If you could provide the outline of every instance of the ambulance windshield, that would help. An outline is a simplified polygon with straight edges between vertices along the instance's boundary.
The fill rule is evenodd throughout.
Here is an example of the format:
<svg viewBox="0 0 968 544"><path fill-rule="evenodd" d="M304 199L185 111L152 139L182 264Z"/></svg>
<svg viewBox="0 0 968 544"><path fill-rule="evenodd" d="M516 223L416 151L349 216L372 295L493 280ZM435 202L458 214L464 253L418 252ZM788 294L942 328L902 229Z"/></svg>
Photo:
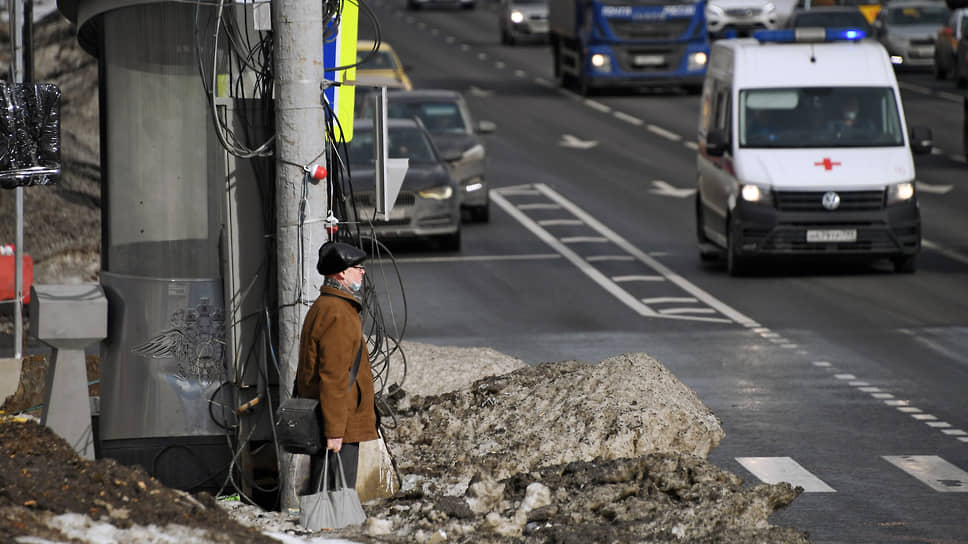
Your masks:
<svg viewBox="0 0 968 544"><path fill-rule="evenodd" d="M890 87L814 87L806 88L746 89L739 93L739 147L754 148L878 147L904 145L903 133L895 95Z"/></svg>

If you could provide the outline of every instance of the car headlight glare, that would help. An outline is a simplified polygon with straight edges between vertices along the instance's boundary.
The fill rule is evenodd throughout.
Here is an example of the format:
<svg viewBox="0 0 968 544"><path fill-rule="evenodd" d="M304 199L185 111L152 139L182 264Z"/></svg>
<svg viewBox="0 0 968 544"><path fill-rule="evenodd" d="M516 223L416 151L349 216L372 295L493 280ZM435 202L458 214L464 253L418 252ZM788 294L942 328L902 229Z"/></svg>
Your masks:
<svg viewBox="0 0 968 544"><path fill-rule="evenodd" d="M590 58L591 63L593 67L600 71L607 72L611 72L611 61L608 55L600 53L594 53Z"/></svg>
<svg viewBox="0 0 968 544"><path fill-rule="evenodd" d="M750 184L746 184L741 186L740 194L743 200L752 203L768 204L771 202L772 196L771 192L769 188Z"/></svg>
<svg viewBox="0 0 968 544"><path fill-rule="evenodd" d="M524 22L524 14L519 11L512 11L509 17L512 23L518 24Z"/></svg>
<svg viewBox="0 0 968 544"><path fill-rule="evenodd" d="M447 200L453 196L453 188L450 186L439 186L419 191L418 193L420 197L428 199L441 200Z"/></svg>
<svg viewBox="0 0 968 544"><path fill-rule="evenodd" d="M693 71L702 69L705 67L707 60L707 53L700 51L689 54L687 64L687 71Z"/></svg>
<svg viewBox="0 0 968 544"><path fill-rule="evenodd" d="M911 182L904 182L887 186L887 204L889 205L909 200L914 197L914 184Z"/></svg>

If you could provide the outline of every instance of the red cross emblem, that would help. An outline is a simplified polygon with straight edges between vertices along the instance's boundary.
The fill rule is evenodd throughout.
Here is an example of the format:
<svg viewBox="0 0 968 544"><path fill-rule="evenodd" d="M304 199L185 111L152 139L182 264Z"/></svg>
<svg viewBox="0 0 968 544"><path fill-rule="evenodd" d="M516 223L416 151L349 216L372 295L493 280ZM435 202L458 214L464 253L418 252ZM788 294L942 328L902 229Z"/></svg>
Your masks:
<svg viewBox="0 0 968 544"><path fill-rule="evenodd" d="M832 170L834 166L840 166L842 162L834 162L829 158L825 158L820 162L815 162L814 165L817 166L823 166L826 171Z"/></svg>

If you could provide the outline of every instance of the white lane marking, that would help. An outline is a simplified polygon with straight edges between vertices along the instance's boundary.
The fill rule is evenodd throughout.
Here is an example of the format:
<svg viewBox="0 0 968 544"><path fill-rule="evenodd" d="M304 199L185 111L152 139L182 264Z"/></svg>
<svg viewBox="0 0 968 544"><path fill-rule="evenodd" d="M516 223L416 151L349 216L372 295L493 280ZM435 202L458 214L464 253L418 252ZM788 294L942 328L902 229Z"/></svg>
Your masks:
<svg viewBox="0 0 968 544"><path fill-rule="evenodd" d="M968 443L968 436L964 437L958 437L958 440L964 442Z"/></svg>
<svg viewBox="0 0 968 544"><path fill-rule="evenodd" d="M634 260L634 257L627 255L599 255L593 256L586 257L586 261L590 262L611 261L630 261Z"/></svg>
<svg viewBox="0 0 968 544"><path fill-rule="evenodd" d="M614 111L613 116L622 121L626 122L635 126L641 126L645 122L638 118L620 111Z"/></svg>
<svg viewBox="0 0 968 544"><path fill-rule="evenodd" d="M921 409L916 407L910 406L898 406L897 409L898 410L903 413L907 413L911 414L916 413L921 413L922 411Z"/></svg>
<svg viewBox="0 0 968 544"><path fill-rule="evenodd" d="M944 99L960 103L964 98L960 95L955 94L944 91L937 91L937 96Z"/></svg>
<svg viewBox="0 0 968 544"><path fill-rule="evenodd" d="M392 260L386 259L375 259L370 262L377 263L424 263L447 262L465 262L490 261L540 260L559 259L563 256L556 253L550 254L531 254L509 255L489 255L442 257L425 257L397 258Z"/></svg>
<svg viewBox="0 0 968 544"><path fill-rule="evenodd" d="M968 264L968 256L965 255L953 250L945 248L938 244L931 241L922 239L922 246L938 252L947 257L962 263L963 264Z"/></svg>
<svg viewBox="0 0 968 544"><path fill-rule="evenodd" d="M622 276L615 276L611 277L612 281L619 283L628 282L645 281L649 282L664 281L664 277L660 275L624 275Z"/></svg>
<svg viewBox="0 0 968 544"><path fill-rule="evenodd" d="M667 315L697 314L714 314L715 310L711 308L671 308L669 309L662 309L658 310L660 314Z"/></svg>
<svg viewBox="0 0 968 544"><path fill-rule="evenodd" d="M832 366L830 362L824 361L816 361L812 363L814 366L826 368L826 367L830 367Z"/></svg>
<svg viewBox="0 0 968 544"><path fill-rule="evenodd" d="M888 400L884 403L889 406L896 406L894 407L903 406L908 406L911 402L907 400Z"/></svg>
<svg viewBox="0 0 968 544"><path fill-rule="evenodd" d="M496 69L501 70L503 70L506 66L506 64L502 61L496 61L494 65Z"/></svg>
<svg viewBox="0 0 968 544"><path fill-rule="evenodd" d="M953 189L953 185L935 185L929 184L919 181L917 181L915 185L919 192L944 195L948 193Z"/></svg>
<svg viewBox="0 0 968 544"><path fill-rule="evenodd" d="M856 376L852 374L837 374L833 376L839 380L855 380Z"/></svg>
<svg viewBox="0 0 968 544"><path fill-rule="evenodd" d="M488 57L487 53L481 52L480 51L477 55L477 58L482 61L486 60Z"/></svg>
<svg viewBox="0 0 968 544"><path fill-rule="evenodd" d="M571 134L563 134L558 144L560 146L568 148L583 149L590 149L597 146L598 142L595 140L583 140Z"/></svg>
<svg viewBox="0 0 968 544"><path fill-rule="evenodd" d="M910 416L913 418L917 420L922 421L937 420L936 416L929 414L917 413Z"/></svg>
<svg viewBox="0 0 968 544"><path fill-rule="evenodd" d="M866 387L859 387L860 391L869 393L880 392L882 391L882 389L878 387L868 387L864 386Z"/></svg>
<svg viewBox="0 0 968 544"><path fill-rule="evenodd" d="M906 82L899 82L898 86L903 89L925 95L929 95L933 93L930 89Z"/></svg>
<svg viewBox="0 0 968 544"><path fill-rule="evenodd" d="M950 428L951 424L946 422L940 421L928 421L927 425L934 428Z"/></svg>
<svg viewBox="0 0 968 544"><path fill-rule="evenodd" d="M933 489L940 492L968 492L968 473L938 456L925 456L906 455L902 456L882 456L882 458L919 480Z"/></svg>
<svg viewBox="0 0 968 544"><path fill-rule="evenodd" d="M448 36L445 38L445 42L449 44L451 44L455 42L456 40L457 39L453 36Z"/></svg>
<svg viewBox="0 0 968 544"><path fill-rule="evenodd" d="M769 331L765 331L759 333L761 337L766 338L776 338L780 337L780 334L778 333L773 332Z"/></svg>
<svg viewBox="0 0 968 544"><path fill-rule="evenodd" d="M669 196L679 198L685 198L691 196L696 192L696 188L682 188L676 187L663 180L653 180L652 183L653 187L650 191L650 193L662 196Z"/></svg>
<svg viewBox="0 0 968 544"><path fill-rule="evenodd" d="M439 29L435 28L433 28L431 29L431 33L433 36L437 36L439 33Z"/></svg>
<svg viewBox="0 0 968 544"><path fill-rule="evenodd" d="M957 162L964 163L968 162L968 160L964 155L956 154L952 154L948 155L949 160L950 159Z"/></svg>
<svg viewBox="0 0 968 544"><path fill-rule="evenodd" d="M596 110L604 113L608 113L612 111L611 107L599 102L595 101L596 100L585 99L584 104Z"/></svg>
<svg viewBox="0 0 968 544"><path fill-rule="evenodd" d="M651 317L658 317L658 314L638 301L599 271L589 264L566 245L539 226L525 214L516 208L498 191L494 190L490 194L492 200L509 214L533 233L537 237L574 264L582 272L614 296L640 315Z"/></svg>
<svg viewBox="0 0 968 544"><path fill-rule="evenodd" d="M894 395L890 393L872 393L871 395L873 398L881 400L894 398Z"/></svg>
<svg viewBox="0 0 968 544"><path fill-rule="evenodd" d="M795 349L799 348L799 345L798 344L788 343L789 344L784 344L780 347L787 349Z"/></svg>
<svg viewBox="0 0 968 544"><path fill-rule="evenodd" d="M555 87L555 85L551 82L545 79L540 77L535 77L534 82L540 86L551 88Z"/></svg>
<svg viewBox="0 0 968 544"><path fill-rule="evenodd" d="M756 325L755 321L717 299L699 287L693 284L671 270L660 262L651 257L588 214L583 210L560 195L544 184L536 184L535 187L551 199L561 205L592 228L606 236L614 243L666 278L707 305L714 308L727 317L737 323L744 326ZM704 320L709 318L694 318Z"/></svg>
<svg viewBox="0 0 968 544"><path fill-rule="evenodd" d="M694 151L699 149L698 148L698 144L696 142L692 141L686 141L682 144L686 147Z"/></svg>
<svg viewBox="0 0 968 544"><path fill-rule="evenodd" d="M865 381L853 381L848 384L849 385L855 387L863 387L870 386L870 383Z"/></svg>
<svg viewBox="0 0 968 544"><path fill-rule="evenodd" d="M462 44L460 45L460 49L462 52L466 52L470 50L472 48L467 44Z"/></svg>
<svg viewBox="0 0 968 544"><path fill-rule="evenodd" d="M899 331L912 337L913 340L938 353L953 360L968 364L968 355L948 348L935 341L909 329L899 329Z"/></svg>
<svg viewBox="0 0 968 544"><path fill-rule="evenodd" d="M607 243L608 239L604 237L586 236L575 236L571 237L564 237L560 239L561 242L566 244L581 243Z"/></svg>
<svg viewBox="0 0 968 544"><path fill-rule="evenodd" d="M512 195L516 196L518 195L537 196L541 194L540 192L534 189L532 185L528 184L521 185L500 188L501 193L505 195Z"/></svg>
<svg viewBox="0 0 968 544"><path fill-rule="evenodd" d="M648 304L679 303L693 303L698 302L696 298L690 297L654 297L648 298L641 299L643 303Z"/></svg>
<svg viewBox="0 0 968 544"><path fill-rule="evenodd" d="M787 482L793 485L802 487L805 492L837 492L833 488L811 473L790 457L742 457L736 459L745 468L764 483L776 484L782 482Z"/></svg>
<svg viewBox="0 0 968 544"><path fill-rule="evenodd" d="M968 432L965 431L960 429L946 429L942 430L942 432L947 435L956 436L963 436L968 435Z"/></svg>
<svg viewBox="0 0 968 544"><path fill-rule="evenodd" d="M522 78L527 77L527 72L524 72L526 71L519 69L514 70L514 75L519 78Z"/></svg>
<svg viewBox="0 0 968 544"><path fill-rule="evenodd" d="M560 209L560 206L556 204L546 203L531 203L529 204L521 204L516 207L521 210L547 209ZM506 191L505 194L509 194Z"/></svg>
<svg viewBox="0 0 968 544"><path fill-rule="evenodd" d="M538 221L538 224L542 226L569 226L580 225L584 224L579 220L575 219L550 219Z"/></svg>
<svg viewBox="0 0 968 544"><path fill-rule="evenodd" d="M679 141L683 138L678 134L653 124L648 124L647 129L651 132L662 137L672 141Z"/></svg>

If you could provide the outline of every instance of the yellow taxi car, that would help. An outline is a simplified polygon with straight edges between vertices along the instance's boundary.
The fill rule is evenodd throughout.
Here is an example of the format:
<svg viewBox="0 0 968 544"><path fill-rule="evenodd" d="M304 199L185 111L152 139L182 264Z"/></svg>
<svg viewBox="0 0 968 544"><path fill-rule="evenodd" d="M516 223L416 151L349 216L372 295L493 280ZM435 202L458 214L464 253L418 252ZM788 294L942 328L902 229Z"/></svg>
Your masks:
<svg viewBox="0 0 968 544"><path fill-rule="evenodd" d="M369 40L358 40L357 45L357 62L356 81L358 85L385 86L391 88L401 88L412 91L412 83L405 72L404 67L393 48L386 41L381 41L378 48L375 41Z"/></svg>

